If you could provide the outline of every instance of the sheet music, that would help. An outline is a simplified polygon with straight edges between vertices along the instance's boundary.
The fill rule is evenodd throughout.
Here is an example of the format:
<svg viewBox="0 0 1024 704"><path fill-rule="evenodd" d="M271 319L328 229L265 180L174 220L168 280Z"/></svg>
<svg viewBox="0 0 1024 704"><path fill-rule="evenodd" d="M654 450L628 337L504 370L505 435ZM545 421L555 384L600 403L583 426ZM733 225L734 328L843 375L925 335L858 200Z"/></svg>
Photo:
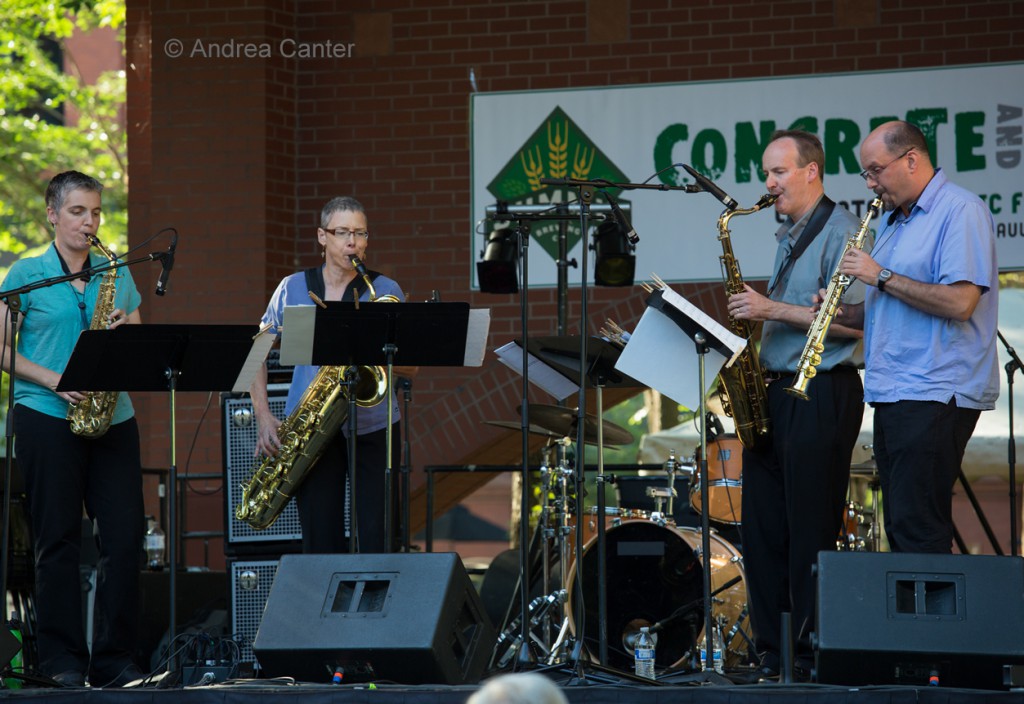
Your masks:
<svg viewBox="0 0 1024 704"><path fill-rule="evenodd" d="M732 351L732 356L726 357L724 366L731 367L746 346L746 341L721 325L693 304L670 288L666 287L661 291L663 300L685 314L702 328Z"/></svg>
<svg viewBox="0 0 1024 704"><path fill-rule="evenodd" d="M683 298L666 287L663 291L665 301L722 343L732 354L728 358L712 346L705 356L705 388L701 391L699 380L699 361L694 340L673 320L656 308L648 307L632 334L629 341L614 367L690 409L698 409L702 391L705 395L714 384L717 374L726 363L733 363L745 346L746 341L727 330Z"/></svg>
<svg viewBox="0 0 1024 704"><path fill-rule="evenodd" d="M316 310L316 306L305 305L285 306L282 317L282 328L288 329L288 334L283 336L280 351L280 359L282 364L289 365L311 365Z"/></svg>
<svg viewBox="0 0 1024 704"><path fill-rule="evenodd" d="M528 357L528 381L559 400L563 400L578 391L578 386L534 355L529 352ZM513 340L495 350L498 360L522 376L523 348Z"/></svg>
<svg viewBox="0 0 1024 704"><path fill-rule="evenodd" d="M256 375L267 356L277 336L269 327L258 332L251 348L232 388L232 393L243 393L248 392Z"/></svg>
<svg viewBox="0 0 1024 704"><path fill-rule="evenodd" d="M490 322L490 309L470 309L469 314L464 365L477 367L482 366L486 350L486 345Z"/></svg>

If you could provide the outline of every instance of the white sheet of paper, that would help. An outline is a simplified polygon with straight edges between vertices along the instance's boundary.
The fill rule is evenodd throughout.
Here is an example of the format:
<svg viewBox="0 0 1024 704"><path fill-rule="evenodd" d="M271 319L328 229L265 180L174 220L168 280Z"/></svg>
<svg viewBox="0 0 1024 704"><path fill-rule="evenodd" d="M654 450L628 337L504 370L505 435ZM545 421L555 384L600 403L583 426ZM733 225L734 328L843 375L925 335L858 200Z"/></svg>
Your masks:
<svg viewBox="0 0 1024 704"><path fill-rule="evenodd" d="M705 330L722 342L732 350L732 356L725 358L725 366L730 367L735 361L746 346L746 341L721 325L696 306L670 288L665 288L662 292L662 297L664 301L669 303L684 313L692 320L699 324Z"/></svg>
<svg viewBox="0 0 1024 704"><path fill-rule="evenodd" d="M315 324L316 306L308 305L300 306L286 306L283 311L282 322L282 329L287 330L288 334L282 336L282 342L280 352L280 363L287 366L311 364L314 329Z"/></svg>
<svg viewBox="0 0 1024 704"><path fill-rule="evenodd" d="M699 361L695 343L676 323L655 308L648 308L632 333L629 341L615 366L619 370L690 409L699 409L701 396L713 386L718 373L727 361L733 362L745 345L745 341L723 328L686 301L689 310L667 296L664 298L709 330L708 320L718 329L713 334L727 343L734 353L730 359L712 349L704 356L705 388L701 391ZM695 318L691 311L699 312L707 321ZM672 295L684 301L677 293Z"/></svg>
<svg viewBox="0 0 1024 704"><path fill-rule="evenodd" d="M559 400L563 400L578 391L578 386L534 355L528 353L528 381ZM499 360L518 374L522 375L523 350L521 346L514 341L497 348L495 352Z"/></svg>
<svg viewBox="0 0 1024 704"><path fill-rule="evenodd" d="M254 339L253 345L232 388L232 393L248 393L253 380L261 365L265 360L270 349L277 337L275 330L268 329L259 333Z"/></svg>
<svg viewBox="0 0 1024 704"><path fill-rule="evenodd" d="M464 366L482 367L486 351L486 345L490 322L490 309L470 309L469 314Z"/></svg>

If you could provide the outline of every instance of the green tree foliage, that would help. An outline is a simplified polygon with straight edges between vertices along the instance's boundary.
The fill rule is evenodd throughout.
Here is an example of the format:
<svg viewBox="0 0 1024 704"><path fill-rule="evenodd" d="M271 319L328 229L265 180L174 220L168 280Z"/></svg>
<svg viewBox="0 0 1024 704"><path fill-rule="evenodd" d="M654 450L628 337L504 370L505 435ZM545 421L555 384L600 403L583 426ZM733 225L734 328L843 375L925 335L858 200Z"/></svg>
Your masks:
<svg viewBox="0 0 1024 704"><path fill-rule="evenodd" d="M53 237L46 225L44 194L49 177L71 168L89 173L105 184L103 239L117 251L125 251L127 224L127 185L126 140L122 124L125 102L125 71L107 71L91 86L83 83L74 54L66 44L76 27L84 32L106 26L118 32L123 43L125 0L5 0L0 19L0 212L0 275L17 258L45 246ZM73 115L74 124L66 118Z"/></svg>
<svg viewBox="0 0 1024 704"><path fill-rule="evenodd" d="M45 187L52 175L71 168L88 173L104 183L102 238L117 253L127 250L127 185L126 139L122 125L126 96L124 70L107 71L92 85L83 84L76 59L65 43L76 27L84 32L106 26L116 31L123 47L125 0L3 0L0 16L0 282L14 260L45 248L52 238L45 219ZM8 374L2 374L0 425L6 413ZM76 115L73 124L65 116ZM0 456L6 448L0 443Z"/></svg>

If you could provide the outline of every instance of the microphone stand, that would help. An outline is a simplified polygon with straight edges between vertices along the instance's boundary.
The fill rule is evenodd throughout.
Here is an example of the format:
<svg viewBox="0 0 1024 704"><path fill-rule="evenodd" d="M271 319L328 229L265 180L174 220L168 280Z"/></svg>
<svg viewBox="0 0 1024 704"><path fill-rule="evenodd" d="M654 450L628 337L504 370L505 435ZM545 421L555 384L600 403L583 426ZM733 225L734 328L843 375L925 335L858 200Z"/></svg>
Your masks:
<svg viewBox="0 0 1024 704"><path fill-rule="evenodd" d="M346 445L348 458L348 490L349 532L349 553L354 554L359 551L358 535L356 470L357 454L357 410L356 389L358 370L355 365L349 365L345 371L343 383L347 388L348 416L346 422L349 432L348 440Z"/></svg>
<svg viewBox="0 0 1024 704"><path fill-rule="evenodd" d="M409 437L410 417L409 412L411 401L412 380L402 376L399 380L399 385L403 392L403 407L401 416L404 420L402 431L403 439L400 494L402 531L401 542L401 550L408 553L411 549L410 526L410 485L411 447Z"/></svg>
<svg viewBox="0 0 1024 704"><path fill-rule="evenodd" d="M1010 556L1018 556L1020 552L1020 541L1017 526L1017 507L1015 471L1016 457L1014 431L1014 401L1013 394L1014 374L1017 369L1024 369L1024 365L1014 349L997 328L997 336L1004 346L1011 359L1005 366L1009 393L1008 408L1009 422L1008 445L1008 467L1010 510Z"/></svg>
<svg viewBox="0 0 1024 704"><path fill-rule="evenodd" d="M0 528L0 594L6 595L8 582L10 509L11 486L13 470L13 418L18 329L18 318L21 307L21 294L81 278L85 275L93 276L124 267L147 261L163 260L168 256L168 252L155 252L146 256L121 262L107 263L77 272L48 278L7 291L0 291L0 300L4 300L11 315L12 338L10 342L11 358L10 363L5 446L6 454L4 466L3 503L0 513L2 524Z"/></svg>

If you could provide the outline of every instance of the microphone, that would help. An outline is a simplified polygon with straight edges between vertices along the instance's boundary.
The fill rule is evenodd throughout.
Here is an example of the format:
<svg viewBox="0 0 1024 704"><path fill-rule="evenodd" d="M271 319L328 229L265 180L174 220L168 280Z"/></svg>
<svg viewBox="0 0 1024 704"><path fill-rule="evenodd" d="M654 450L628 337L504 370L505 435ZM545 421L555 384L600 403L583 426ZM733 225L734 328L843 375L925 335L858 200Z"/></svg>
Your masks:
<svg viewBox="0 0 1024 704"><path fill-rule="evenodd" d="M724 428L720 420L717 415L711 412L707 412L707 422L713 427L713 433L716 438L725 434Z"/></svg>
<svg viewBox="0 0 1024 704"><path fill-rule="evenodd" d="M730 210L735 210L738 206L738 202L726 193L712 181L698 172L689 165L684 164L683 167L696 181L704 190L710 193L724 204Z"/></svg>
<svg viewBox="0 0 1024 704"><path fill-rule="evenodd" d="M626 236L631 245L635 245L639 242L639 237L635 230L629 222L620 207L615 200L608 196L608 201L613 213L613 217L622 229L626 232Z"/></svg>
<svg viewBox="0 0 1024 704"><path fill-rule="evenodd" d="M156 285L155 294L159 296L165 295L168 278L174 264L174 260L178 237L177 231L173 231L171 242L167 251L161 258L162 266L162 270Z"/></svg>

